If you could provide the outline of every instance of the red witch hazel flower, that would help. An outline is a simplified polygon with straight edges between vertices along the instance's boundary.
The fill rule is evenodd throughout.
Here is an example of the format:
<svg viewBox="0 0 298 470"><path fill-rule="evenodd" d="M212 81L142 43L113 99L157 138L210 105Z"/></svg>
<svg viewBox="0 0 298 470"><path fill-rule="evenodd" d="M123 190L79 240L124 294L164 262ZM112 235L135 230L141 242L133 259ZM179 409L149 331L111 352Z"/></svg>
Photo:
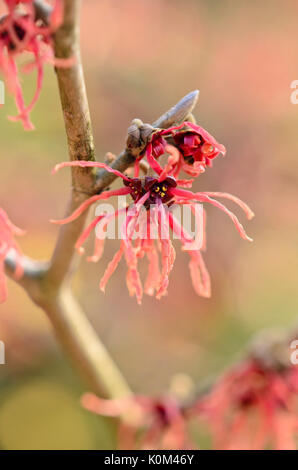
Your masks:
<svg viewBox="0 0 298 470"><path fill-rule="evenodd" d="M34 127L30 119L30 114L39 97L41 91L43 80L43 73L44 64L47 63L60 67L68 67L73 63L73 59L56 59L54 53L52 36L62 23L63 15L63 4L62 0L55 0L50 18L47 26L40 20L36 19L34 4L34 0L5 0L8 12L0 21L0 68L5 79L9 91L14 96L19 115L9 118L13 121L21 121L26 130L32 130ZM37 84L35 93L31 102L29 105L25 105L18 69L16 62L17 57L26 53L33 54L33 61L25 65L23 69L24 74L36 69L37 73Z"/></svg>
<svg viewBox="0 0 298 470"><path fill-rule="evenodd" d="M118 444L119 450L134 450L138 449L147 450L189 450L194 448L187 431L187 425L183 415L176 401L171 398L154 399L146 396L135 396L111 400L101 399L92 394L88 393L82 397L82 403L83 407L92 412L104 416L122 418L118 431Z"/></svg>
<svg viewBox="0 0 298 470"><path fill-rule="evenodd" d="M126 207L105 215L98 215L82 234L77 242L76 247L80 254L84 252L82 245L96 226L95 253L88 261L98 261L102 254L105 232L110 221L116 217L125 216L121 228L121 240L120 247L109 264L100 282L100 287L103 292L108 281L124 255L127 265L127 286L131 296L135 295L140 305L143 294L143 288L138 269L138 260L146 256L149 263L148 274L144 290L147 295L155 295L158 300L167 293L170 273L173 267L175 259L175 250L171 240L170 233L181 242L183 251L188 252L190 259L189 266L193 286L198 295L210 297L211 293L210 278L201 253L205 246L205 214L201 203L207 202L224 211L232 220L243 239L251 241L236 216L220 202L213 198L226 198L237 204L242 208L249 219L254 215L247 205L237 198L227 193L209 192L194 192L180 188L191 185L192 181L178 180L169 173L169 168L172 168L172 160L176 157L177 150L171 146L167 146L166 150L170 155L167 165L163 168L156 168L156 177L146 176L142 178L130 178L103 163L80 161L62 163L55 167L54 172L64 167L71 167L75 166L104 168L122 178L124 185L121 189L105 191L88 199L66 219L52 222L61 225L69 223L76 219L93 203L115 196L130 195L133 202ZM174 214L174 209L185 205L192 211L197 227L197 233L193 236L184 228ZM161 271L159 264L159 250L161 254Z"/></svg>
<svg viewBox="0 0 298 470"><path fill-rule="evenodd" d="M171 174L176 178L181 170L192 176L198 176L205 171L205 168L212 165L212 160L220 154L225 155L226 151L225 147L217 142L214 137L201 127L191 122L184 122L182 125L168 128L155 130L152 134L150 141L140 158L145 154L150 165L154 171L159 172L161 167L157 160L158 158L167 153L166 149L169 143L174 145L179 152L171 158Z"/></svg>
<svg viewBox="0 0 298 470"><path fill-rule="evenodd" d="M24 234L24 232L14 225L12 224L4 210L0 208L0 303L4 302L7 297L7 292L5 272L5 260L9 252L13 250L15 254L16 264L15 276L17 280L22 277L23 271L21 260L22 254L20 249L14 238L16 236L20 236Z"/></svg>
<svg viewBox="0 0 298 470"><path fill-rule="evenodd" d="M287 450L296 449L298 434L298 369L295 365L282 370L265 367L257 359L249 359L223 376L208 395L197 403L196 410L199 416L205 417L210 427L216 449L259 450L266 448L271 448L281 450Z"/></svg>

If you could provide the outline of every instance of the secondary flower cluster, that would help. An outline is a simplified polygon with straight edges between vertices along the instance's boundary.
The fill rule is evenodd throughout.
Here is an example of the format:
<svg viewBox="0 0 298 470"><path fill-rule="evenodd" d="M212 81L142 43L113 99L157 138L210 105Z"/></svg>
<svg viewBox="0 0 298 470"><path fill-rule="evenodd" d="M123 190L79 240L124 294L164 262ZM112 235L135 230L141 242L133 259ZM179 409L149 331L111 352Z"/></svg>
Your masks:
<svg viewBox="0 0 298 470"><path fill-rule="evenodd" d="M129 292L140 304L144 292L149 295L156 295L157 300L167 294L169 278L175 259L175 250L171 240L170 232L180 239L183 251L187 252L190 258L189 265L192 282L195 290L200 295L208 298L211 294L210 278L202 257L202 251L206 246L205 234L206 216L201 203L209 203L225 212L232 220L242 238L251 241L235 214L220 202L216 198L225 198L235 203L242 208L249 220L254 214L247 205L238 198L227 193L213 192L195 192L185 189L192 186L193 180L178 179L181 169L193 176L201 174L220 153L225 154L225 148L201 127L186 121L182 125L166 129L156 129L152 134L142 154L135 163L135 177L129 177L103 163L80 161L62 163L55 166L54 173L62 168L75 166L103 168L123 179L123 187L116 190L105 191L88 199L66 219L52 222L63 225L74 221L93 203L115 196L131 195L132 203L114 213L97 216L81 235L75 246L80 253L84 252L82 246L92 231L96 228L95 254L87 260L98 261L102 255L105 231L113 218L125 215L121 230L121 240L120 247L109 264L100 282L100 287L103 292L109 279L116 269L122 257L126 260L128 270L126 279ZM200 232L196 237L191 236L174 215L173 207L184 205L190 207ZM147 279L143 288L138 269L138 260L147 256L149 264ZM150 167L150 176L139 177L140 160L146 157ZM161 164L161 158L165 158L165 165ZM159 264L159 251L161 255L161 268Z"/></svg>
<svg viewBox="0 0 298 470"><path fill-rule="evenodd" d="M5 260L9 252L13 249L16 266L15 272L15 276L18 280L22 276L23 270L21 260L22 253L16 241L15 240L15 236L20 236L24 234L24 232L14 225L10 221L5 211L0 207L0 303L4 302L7 297L7 290L5 272Z"/></svg>
<svg viewBox="0 0 298 470"><path fill-rule="evenodd" d="M213 450L260 450L264 449L291 450L298 449L298 366L289 366L282 369L266 365L253 358L247 358L241 363L229 370L215 383L210 392L181 407L178 402L169 396L164 396L160 399L142 396L135 396L111 400L103 400L88 392L82 398L82 405L86 409L98 415L120 418L118 430L118 449L135 449L160 450L197 449L197 444L191 434L199 423L202 436L202 423L206 423L211 432Z"/></svg>
<svg viewBox="0 0 298 470"><path fill-rule="evenodd" d="M226 373L218 382L206 398L199 402L196 408L196 415L204 418L210 426L214 449L241 449L256 450L270 448L281 450L297 449L298 427L298 366L290 366L282 370L276 370L265 366L255 359L248 359L238 366Z"/></svg>
<svg viewBox="0 0 298 470"><path fill-rule="evenodd" d="M18 110L18 115L9 118L14 121L21 121L26 130L35 129L30 119L30 114L39 97L42 87L44 71L44 64L49 63L59 67L67 67L71 65L72 60L55 58L52 38L54 32L58 29L62 22L63 18L63 0L55 0L47 24L36 18L36 14L33 0L4 0L7 10L7 14L0 19L0 68L5 79L9 91L15 98L16 105ZM33 56L33 60L24 66L22 72L27 73L37 70L37 81L36 90L30 104L26 105L23 96L21 81L16 60L19 56L23 56L26 52Z"/></svg>
<svg viewBox="0 0 298 470"><path fill-rule="evenodd" d="M134 450L138 449L147 450L155 450L194 449L194 445L189 436L187 428L187 423L178 404L174 399L167 397L156 399L145 396L134 396L126 398L110 400L101 399L90 393L86 393L82 398L82 403L83 407L92 412L104 416L121 418L120 424L118 430L118 450Z"/></svg>
<svg viewBox="0 0 298 470"><path fill-rule="evenodd" d="M165 129L159 129L152 133L151 138L145 150L136 163L136 173L137 171L138 163L143 157L145 153L149 163L152 168L157 174L161 174L162 170L161 165L157 162L158 158L165 154L168 145L168 141L173 144L178 151L170 159L167 169L174 177L178 177L181 170L190 175L195 177L204 172L207 166L212 166L212 160L220 154L225 155L226 151L225 147L217 142L214 137L203 128L191 122L183 122L180 126L176 126Z"/></svg>

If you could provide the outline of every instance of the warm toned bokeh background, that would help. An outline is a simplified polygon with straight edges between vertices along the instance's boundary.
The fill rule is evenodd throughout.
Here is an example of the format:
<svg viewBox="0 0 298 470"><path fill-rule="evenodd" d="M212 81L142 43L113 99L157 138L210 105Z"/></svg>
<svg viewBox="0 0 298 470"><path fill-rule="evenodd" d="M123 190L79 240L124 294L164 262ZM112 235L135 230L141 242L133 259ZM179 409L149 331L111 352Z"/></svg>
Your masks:
<svg viewBox="0 0 298 470"><path fill-rule="evenodd" d="M196 189L232 192L249 203L256 213L255 221L244 223L255 243L250 244L241 240L229 219L213 207L208 207L208 248L205 258L212 277L213 295L210 301L195 296L189 277L186 254L179 251L167 298L160 301L145 297L141 308L128 295L125 285L125 267L122 263L108 286L105 297L98 289L98 282L118 242L108 242L102 263L92 266L83 261L74 287L92 322L135 391L141 393L160 393L166 391L174 374L186 373L196 382L218 373L242 352L245 342L263 328L289 325L294 322L298 309L297 288L298 260L297 231L298 162L297 155L298 106L290 103L290 83L298 77L297 2L293 0L277 1L154 0L83 0L82 47L98 160L108 151L117 153L122 149L127 127L135 116L149 123L189 91L199 88L201 93L196 113L199 122L227 147L227 156L216 160L213 169L208 170L196 183ZM69 448L84 449L112 448L113 430L110 423L90 415L79 407L79 398L85 388L55 343L50 325L42 312L34 307L20 288L9 281L9 300L0 309L0 339L6 343L7 364L0 367L0 448L9 449ZM63 214L70 183L67 171L53 177L49 173L55 163L68 158L65 137L54 72L48 67L43 93L32 117L38 129L33 133L25 133L20 125L8 122L5 115L15 112L10 97L0 112L1 154L0 205L6 209L14 222L29 232L21 243L25 252L34 257L46 258L50 255L58 229L48 223L49 219ZM29 97L34 86L32 77L25 85Z"/></svg>

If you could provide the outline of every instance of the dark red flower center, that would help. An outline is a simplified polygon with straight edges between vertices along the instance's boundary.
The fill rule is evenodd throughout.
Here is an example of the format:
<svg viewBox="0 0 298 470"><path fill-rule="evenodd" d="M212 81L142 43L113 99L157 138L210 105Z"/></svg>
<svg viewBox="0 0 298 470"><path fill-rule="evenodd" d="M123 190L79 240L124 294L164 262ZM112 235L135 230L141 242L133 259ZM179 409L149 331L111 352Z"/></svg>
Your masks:
<svg viewBox="0 0 298 470"><path fill-rule="evenodd" d="M170 415L168 410L166 409L168 408L161 403L159 403L155 405L155 411L156 417L158 421L161 425L166 427L166 426L170 425L171 421Z"/></svg>
<svg viewBox="0 0 298 470"><path fill-rule="evenodd" d="M154 205L160 203L169 204L173 197L171 189L177 186L176 180L172 177L168 177L163 180L159 182L158 179L151 177L145 177L144 179L136 178L132 178L127 181L124 181L124 184L130 188L132 197L135 202L139 201L146 193L150 192L149 198L146 201L144 205L149 210L150 205Z"/></svg>
<svg viewBox="0 0 298 470"><path fill-rule="evenodd" d="M8 30L5 30L0 33L0 38L5 41L5 42L7 46L10 50L15 50L16 46ZM22 41L24 38L26 33L25 29L16 22L13 23L13 28L16 36L18 40ZM0 20L0 24L5 22L6 17L2 17Z"/></svg>

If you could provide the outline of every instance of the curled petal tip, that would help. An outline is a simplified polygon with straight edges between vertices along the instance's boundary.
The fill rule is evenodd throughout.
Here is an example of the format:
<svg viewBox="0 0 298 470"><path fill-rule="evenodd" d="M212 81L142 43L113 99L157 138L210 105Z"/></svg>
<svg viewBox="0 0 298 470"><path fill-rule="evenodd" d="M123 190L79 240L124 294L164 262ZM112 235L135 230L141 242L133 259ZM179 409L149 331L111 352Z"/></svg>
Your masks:
<svg viewBox="0 0 298 470"><path fill-rule="evenodd" d="M157 300L161 300L163 298L161 297L167 296L168 292L167 294L167 291L163 292L158 292L155 297Z"/></svg>
<svg viewBox="0 0 298 470"><path fill-rule="evenodd" d="M88 409L88 408L90 404L90 402L93 398L93 394L89 393L85 393L80 399L80 402L83 407L87 409Z"/></svg>
<svg viewBox="0 0 298 470"><path fill-rule="evenodd" d="M100 257L96 256L89 256L87 259L88 262L97 263L99 261Z"/></svg>
<svg viewBox="0 0 298 470"><path fill-rule="evenodd" d="M147 288L149 289L145 290L145 294L151 296L155 295L154 294L154 289L152 288Z"/></svg>
<svg viewBox="0 0 298 470"><path fill-rule="evenodd" d="M63 224L60 220L50 219L50 223L57 225L62 225Z"/></svg>
<svg viewBox="0 0 298 470"><path fill-rule="evenodd" d="M245 231L243 234L240 234L243 239L250 242L253 242L253 238L249 237L246 233Z"/></svg>
<svg viewBox="0 0 298 470"><path fill-rule="evenodd" d="M51 172L52 175L56 174L58 172L60 168L60 164L59 163L55 165Z"/></svg>
<svg viewBox="0 0 298 470"><path fill-rule="evenodd" d="M27 233L27 231L22 229L17 228L17 230L15 232L16 235L21 236L25 236Z"/></svg>
<svg viewBox="0 0 298 470"><path fill-rule="evenodd" d="M209 291L201 291L199 295L204 298L209 299L211 298L211 290L207 290Z"/></svg>

